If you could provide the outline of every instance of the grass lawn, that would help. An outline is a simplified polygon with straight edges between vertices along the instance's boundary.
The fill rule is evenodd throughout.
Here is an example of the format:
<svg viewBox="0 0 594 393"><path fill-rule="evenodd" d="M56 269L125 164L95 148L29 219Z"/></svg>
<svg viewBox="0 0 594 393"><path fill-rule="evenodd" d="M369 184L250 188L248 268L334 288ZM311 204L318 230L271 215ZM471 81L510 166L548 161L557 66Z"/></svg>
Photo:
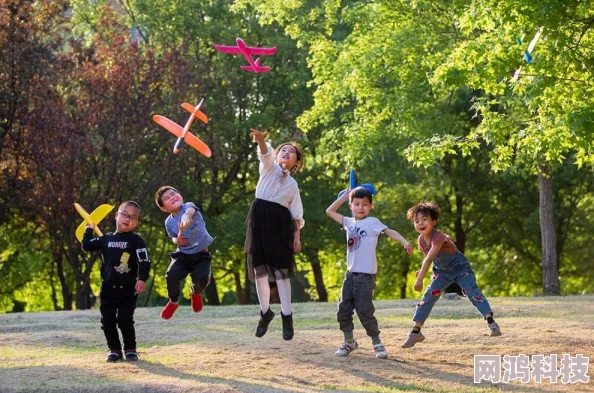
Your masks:
<svg viewBox="0 0 594 393"><path fill-rule="evenodd" d="M375 359L370 341L356 318L355 333L361 347L343 359L333 354L343 340L335 319L336 303L294 304L296 334L292 341L283 341L281 335L280 305L276 304L272 307L276 314L267 335L258 340L253 334L258 317L258 306L237 306L205 307L201 313L192 313L189 306L181 306L170 321L160 320L158 308L138 308L135 315L140 361L136 363L104 363L107 350L100 324L99 310L10 314L0 314L0 392L326 392L520 392L529 393L552 392L594 392L594 365L588 369L589 383L552 383L546 378L542 383L513 381L508 383L474 382L474 355L558 354L558 369L564 353L574 357L579 353L594 360L594 295L583 296L518 298L489 298L503 333L501 337L489 337L486 325L468 300L439 300L423 330L426 340L409 349L400 348L412 325L411 319L416 300L376 301L376 313L382 332L382 338L390 356L387 360Z"/></svg>

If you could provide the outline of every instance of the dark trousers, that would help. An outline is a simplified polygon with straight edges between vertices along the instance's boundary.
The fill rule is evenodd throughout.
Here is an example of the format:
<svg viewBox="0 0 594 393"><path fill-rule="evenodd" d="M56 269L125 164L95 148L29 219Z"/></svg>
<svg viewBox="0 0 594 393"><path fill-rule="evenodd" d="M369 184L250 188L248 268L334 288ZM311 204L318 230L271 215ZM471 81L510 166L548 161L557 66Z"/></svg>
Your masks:
<svg viewBox="0 0 594 393"><path fill-rule="evenodd" d="M178 252L170 254L172 259L165 276L167 285L168 296L172 302L177 302L180 294L180 281L184 279L190 274L192 281L192 293L197 294L202 292L210 282L211 272L211 254L207 251L201 251L195 254L186 254Z"/></svg>
<svg viewBox="0 0 594 393"><path fill-rule="evenodd" d="M136 307L137 296L133 286L119 286L103 285L100 294L100 298L101 326L105 335L109 349L118 351L122 349L117 328L121 330L125 350L136 350L136 340L133 315Z"/></svg>
<svg viewBox="0 0 594 393"><path fill-rule="evenodd" d="M377 320L374 315L375 309L372 300L375 287L376 275L361 273L352 273L347 271L341 290L340 300L338 308L337 317L341 331L346 332L354 331L353 316L353 311L356 311L360 321L369 337L377 337L380 333Z"/></svg>

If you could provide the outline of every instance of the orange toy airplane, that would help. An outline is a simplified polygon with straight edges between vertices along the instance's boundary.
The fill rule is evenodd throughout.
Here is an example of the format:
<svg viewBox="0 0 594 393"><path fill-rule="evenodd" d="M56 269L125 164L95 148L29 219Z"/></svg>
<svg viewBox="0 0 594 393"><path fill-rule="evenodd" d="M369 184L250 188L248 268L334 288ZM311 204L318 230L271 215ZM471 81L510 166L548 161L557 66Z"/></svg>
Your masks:
<svg viewBox="0 0 594 393"><path fill-rule="evenodd" d="M153 120L158 124L179 138L175 142L173 149L173 153L176 154L180 151L182 143L184 141L192 147L207 157L211 157L212 153L209 147L202 141L190 132L189 129L196 117L206 124L208 123L208 118L204 113L199 110L204 100L204 98L195 106L184 102L181 107L192 114L183 128L179 125L166 117L158 115L153 115Z"/></svg>

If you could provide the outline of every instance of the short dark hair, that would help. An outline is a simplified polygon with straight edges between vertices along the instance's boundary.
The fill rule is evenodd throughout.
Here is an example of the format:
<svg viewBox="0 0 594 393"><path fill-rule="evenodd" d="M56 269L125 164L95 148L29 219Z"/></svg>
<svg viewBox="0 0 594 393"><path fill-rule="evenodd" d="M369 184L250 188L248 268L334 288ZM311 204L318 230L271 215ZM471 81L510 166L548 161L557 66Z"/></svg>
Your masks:
<svg viewBox="0 0 594 393"><path fill-rule="evenodd" d="M164 206L162 201L161 198L164 193L169 190L173 190L174 192L179 194L179 193L174 187L170 186L161 186L157 191L155 195L155 201L158 207L160 207L160 208Z"/></svg>
<svg viewBox="0 0 594 393"><path fill-rule="evenodd" d="M371 192L365 188L363 187L357 187L350 191L349 196L349 203L352 203L352 200L355 198L361 199L366 198L368 199L370 203L373 203L373 197Z"/></svg>
<svg viewBox="0 0 594 393"><path fill-rule="evenodd" d="M128 206L132 206L136 208L140 216L141 211L140 207L138 203L132 200L128 200L123 202L122 202L119 207L118 210L120 210Z"/></svg>
<svg viewBox="0 0 594 393"><path fill-rule="evenodd" d="M438 221L440 214L440 209L436 202L429 201L422 201L411 207L407 212L407 219L408 219L414 222L415 217L419 214L431 217L432 220Z"/></svg>

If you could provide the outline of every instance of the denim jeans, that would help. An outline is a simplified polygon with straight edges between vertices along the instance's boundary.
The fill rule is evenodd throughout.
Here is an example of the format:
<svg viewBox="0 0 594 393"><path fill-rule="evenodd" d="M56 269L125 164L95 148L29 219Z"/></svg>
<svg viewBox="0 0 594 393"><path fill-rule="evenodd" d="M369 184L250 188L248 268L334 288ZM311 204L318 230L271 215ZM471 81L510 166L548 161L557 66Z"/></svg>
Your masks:
<svg viewBox="0 0 594 393"><path fill-rule="evenodd" d="M377 320L374 315L375 309L372 300L375 287L376 275L360 273L347 272L342 286L340 300L338 307L337 318L341 331L346 332L354 331L353 316L355 310L364 329L369 337L378 337L380 333Z"/></svg>
<svg viewBox="0 0 594 393"><path fill-rule="evenodd" d="M472 270L470 264L463 254L459 253L458 257L445 267L433 265L433 271L432 280L430 284L427 288L421 301L417 305L413 318L414 322L424 322L428 317L434 305L448 286L452 283L456 283L461 287L463 292L468 298L483 317L492 312L488 302L477 285L475 274Z"/></svg>

